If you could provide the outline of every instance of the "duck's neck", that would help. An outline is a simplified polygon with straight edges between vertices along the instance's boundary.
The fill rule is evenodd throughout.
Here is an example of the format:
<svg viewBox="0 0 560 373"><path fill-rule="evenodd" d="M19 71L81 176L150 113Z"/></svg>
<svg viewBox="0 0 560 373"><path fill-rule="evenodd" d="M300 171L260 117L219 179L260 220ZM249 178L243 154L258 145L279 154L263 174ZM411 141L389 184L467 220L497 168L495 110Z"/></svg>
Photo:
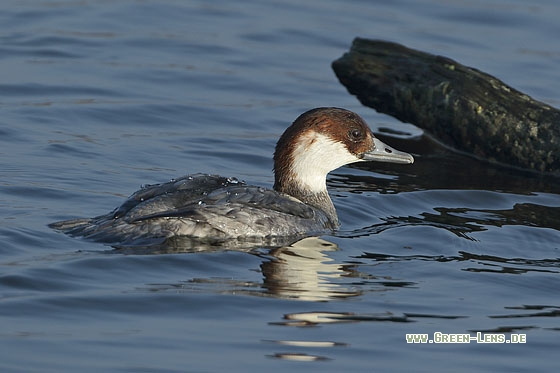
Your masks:
<svg viewBox="0 0 560 373"><path fill-rule="evenodd" d="M294 127L290 126L278 142L274 156L275 190L292 196L307 204L324 211L333 227L338 227L338 220L335 208L327 191L326 182L326 177L329 172L343 165L357 160L356 156L347 156L348 152L340 142L333 141L329 136L313 131L308 131L297 136L297 141L292 141Z"/></svg>
<svg viewBox="0 0 560 373"><path fill-rule="evenodd" d="M335 208L326 188L326 180L323 176L323 188L318 188L316 183L314 189L310 189L308 185L303 184L294 180L285 180L281 178L276 178L274 189L279 192L284 193L296 198L306 204L322 210L326 215L333 228L337 228L339 225L337 214Z"/></svg>

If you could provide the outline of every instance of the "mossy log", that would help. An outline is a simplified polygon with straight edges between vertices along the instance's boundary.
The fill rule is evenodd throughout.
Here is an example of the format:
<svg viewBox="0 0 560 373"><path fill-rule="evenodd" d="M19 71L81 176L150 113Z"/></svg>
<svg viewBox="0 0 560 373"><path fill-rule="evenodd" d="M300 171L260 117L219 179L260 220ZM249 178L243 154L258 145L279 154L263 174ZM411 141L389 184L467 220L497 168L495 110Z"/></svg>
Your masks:
<svg viewBox="0 0 560 373"><path fill-rule="evenodd" d="M545 173L560 174L560 111L534 99L508 86L498 79L481 71L468 67L448 58L410 49L396 43L356 38L348 54L333 62L332 66L341 83L365 105L422 128L444 144L456 149L490 161Z"/></svg>

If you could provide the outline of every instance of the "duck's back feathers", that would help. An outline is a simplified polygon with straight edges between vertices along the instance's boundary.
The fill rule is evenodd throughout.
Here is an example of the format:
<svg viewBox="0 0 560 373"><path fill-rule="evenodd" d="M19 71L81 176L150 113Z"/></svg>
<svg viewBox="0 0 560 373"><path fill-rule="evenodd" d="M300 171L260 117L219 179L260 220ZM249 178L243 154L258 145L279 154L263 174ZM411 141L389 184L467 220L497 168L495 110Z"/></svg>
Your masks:
<svg viewBox="0 0 560 373"><path fill-rule="evenodd" d="M108 214L89 219L78 219L52 223L51 227L74 236L82 236L102 242L127 244L140 243L146 240L163 239L174 236L184 236L205 238L210 237L219 240L238 238L245 238L307 235L311 233L320 233L334 228L324 212L287 195L257 186L249 186L239 180L212 175L195 174L183 177L166 183L145 186L126 200L120 207Z"/></svg>

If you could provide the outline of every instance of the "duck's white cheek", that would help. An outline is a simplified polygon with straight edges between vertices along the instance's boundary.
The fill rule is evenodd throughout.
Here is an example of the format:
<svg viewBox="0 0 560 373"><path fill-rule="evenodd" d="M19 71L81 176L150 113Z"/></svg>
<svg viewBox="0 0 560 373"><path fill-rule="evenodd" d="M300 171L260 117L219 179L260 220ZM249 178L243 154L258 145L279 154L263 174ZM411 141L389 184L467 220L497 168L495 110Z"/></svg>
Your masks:
<svg viewBox="0 0 560 373"><path fill-rule="evenodd" d="M304 182L309 190L325 190L326 176L329 172L347 164L362 161L361 159L349 152L344 144L321 134L316 134L304 137L294 149L293 156L293 165L292 170L298 179Z"/></svg>

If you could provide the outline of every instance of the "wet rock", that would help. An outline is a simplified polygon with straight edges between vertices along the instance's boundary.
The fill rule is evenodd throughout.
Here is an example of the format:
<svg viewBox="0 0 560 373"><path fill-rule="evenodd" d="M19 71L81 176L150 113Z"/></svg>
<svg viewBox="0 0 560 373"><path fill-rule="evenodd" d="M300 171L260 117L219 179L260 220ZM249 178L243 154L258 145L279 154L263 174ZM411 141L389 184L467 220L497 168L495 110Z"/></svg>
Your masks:
<svg viewBox="0 0 560 373"><path fill-rule="evenodd" d="M331 64L341 83L365 105L422 128L444 144L453 148L490 161L539 172L560 175L560 111L534 99L508 86L498 79L476 69L465 66L451 59L411 49L395 43L356 38L349 52Z"/></svg>

